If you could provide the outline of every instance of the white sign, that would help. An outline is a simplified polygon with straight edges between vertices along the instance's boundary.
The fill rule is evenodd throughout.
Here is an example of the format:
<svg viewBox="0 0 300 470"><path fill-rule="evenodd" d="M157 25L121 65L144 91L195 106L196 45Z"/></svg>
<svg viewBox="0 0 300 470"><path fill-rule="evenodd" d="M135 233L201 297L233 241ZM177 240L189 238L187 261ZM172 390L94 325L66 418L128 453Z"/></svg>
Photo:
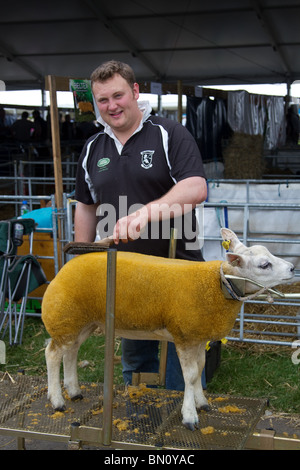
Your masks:
<svg viewBox="0 0 300 470"><path fill-rule="evenodd" d="M161 95L162 95L162 84L157 82L151 82L150 87L150 91L152 94Z"/></svg>
<svg viewBox="0 0 300 470"><path fill-rule="evenodd" d="M203 97L203 88L199 86L196 86L195 89L195 97Z"/></svg>

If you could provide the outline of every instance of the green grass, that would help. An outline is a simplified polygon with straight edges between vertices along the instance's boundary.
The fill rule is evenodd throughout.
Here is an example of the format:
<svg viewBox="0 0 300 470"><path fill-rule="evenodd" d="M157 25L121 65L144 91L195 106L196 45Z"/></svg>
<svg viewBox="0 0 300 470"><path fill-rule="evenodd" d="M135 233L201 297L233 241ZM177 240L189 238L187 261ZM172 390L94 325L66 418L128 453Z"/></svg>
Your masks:
<svg viewBox="0 0 300 470"><path fill-rule="evenodd" d="M300 413L300 392L299 388L300 366L293 364L291 357L294 350L289 351L276 348L276 352L269 351L261 353L250 351L245 348L241 349L228 344L222 347L222 355L221 364L208 386L209 393L221 393L233 395L257 398L265 398L269 400L271 409L283 412L292 413Z"/></svg>
<svg viewBox="0 0 300 470"><path fill-rule="evenodd" d="M45 360L45 349L47 341L49 337L41 320L37 318L26 318L24 325L24 330L22 344L10 346L6 344L6 364L0 364L0 371L7 372L14 374L20 370L24 370L26 375L45 375L46 377L47 372ZM78 358L78 362L84 361L88 361L89 365L86 367L78 367L78 376L80 381L93 382L91 381L103 382L104 378L104 347L105 339L103 335L93 335L84 342L79 351ZM114 370L115 383L122 383L122 373L120 364L116 364ZM121 354L119 342L116 341L115 351L117 356ZM7 343L7 335L3 340Z"/></svg>
<svg viewBox="0 0 300 470"><path fill-rule="evenodd" d="M293 364L291 357L294 350L281 349L278 347L273 351L255 352L253 347L235 347L232 342L222 346L222 354L221 363L207 389L209 393L226 394L230 395L269 399L271 409L282 412L291 413L300 413L300 394L299 387L300 365ZM44 351L48 335L40 319L26 318L22 346L6 346L6 364L0 366L0 371L16 374L19 369L24 369L26 375L46 375L46 369ZM100 335L93 335L81 346L78 357L78 361L88 361L89 365L84 368L78 368L79 380L90 382L103 382L104 366L104 337ZM115 383L122 384L121 364L117 363L114 370ZM116 355L121 355L120 343L116 340Z"/></svg>

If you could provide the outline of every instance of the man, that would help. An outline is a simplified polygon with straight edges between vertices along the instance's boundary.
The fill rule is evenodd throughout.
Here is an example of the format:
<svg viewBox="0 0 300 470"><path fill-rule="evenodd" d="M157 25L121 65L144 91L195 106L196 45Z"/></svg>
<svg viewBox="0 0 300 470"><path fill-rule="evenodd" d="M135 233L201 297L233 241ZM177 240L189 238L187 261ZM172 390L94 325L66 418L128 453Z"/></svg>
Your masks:
<svg viewBox="0 0 300 470"><path fill-rule="evenodd" d="M97 68L91 76L92 89L100 115L99 121L103 128L99 133L88 140L82 152L78 166L75 198L78 202L75 215L75 241L88 242L94 241L97 230L101 237L108 235L111 228L114 241L119 250L131 251L160 256L168 257L169 235L165 237L164 224L171 219L174 224L179 224L181 231L177 244L176 256L182 258L203 261L199 247L195 246L196 220L193 208L206 199L206 182L201 157L198 149L192 137L182 125L173 121L151 115L151 108L148 103L138 103L139 91L132 69L126 64L114 61L110 61ZM157 342L122 340L122 349L123 375L126 382L131 382L131 372L158 372ZM183 382L179 363L173 346L169 345L166 387L173 389L183 389ZM184 226L186 217L190 222L188 228ZM189 241L191 249L185 249Z"/></svg>
<svg viewBox="0 0 300 470"><path fill-rule="evenodd" d="M33 141L38 142L45 142L47 138L47 122L41 117L39 109L35 109L32 113L33 119L34 117L33 128L33 132L32 137Z"/></svg>
<svg viewBox="0 0 300 470"><path fill-rule="evenodd" d="M26 111L25 110L22 114L21 118L14 122L14 123L11 128L13 136L17 141L24 142L29 142L31 138L31 133L33 129L33 123L28 119L29 115L30 114Z"/></svg>

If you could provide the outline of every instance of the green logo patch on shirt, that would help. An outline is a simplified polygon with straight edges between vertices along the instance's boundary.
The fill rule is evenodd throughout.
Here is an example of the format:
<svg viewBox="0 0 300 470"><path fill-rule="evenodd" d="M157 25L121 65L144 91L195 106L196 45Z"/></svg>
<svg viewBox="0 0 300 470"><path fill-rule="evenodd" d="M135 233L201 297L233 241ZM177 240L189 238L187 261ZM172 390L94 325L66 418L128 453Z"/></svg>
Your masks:
<svg viewBox="0 0 300 470"><path fill-rule="evenodd" d="M102 158L97 162L97 166L99 169L99 171L103 171L108 169L107 166L110 162L110 158Z"/></svg>

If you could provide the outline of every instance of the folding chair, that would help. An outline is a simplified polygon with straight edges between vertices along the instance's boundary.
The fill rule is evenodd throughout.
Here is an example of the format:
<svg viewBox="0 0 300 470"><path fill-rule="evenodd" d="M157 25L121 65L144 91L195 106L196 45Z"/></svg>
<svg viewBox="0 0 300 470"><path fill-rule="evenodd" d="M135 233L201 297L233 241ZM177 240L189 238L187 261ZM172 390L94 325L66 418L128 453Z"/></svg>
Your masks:
<svg viewBox="0 0 300 470"><path fill-rule="evenodd" d="M28 294L47 281L44 273L39 263L36 258L32 253L33 237L33 232L35 228L35 221L32 219L11 219L7 221L0 221L0 267L1 271L0 296L0 331L3 339L8 328L9 332L9 345L21 344L22 340L27 301ZM24 256L17 256L17 242L14 235L16 224L21 224L23 228L23 234L29 236L30 253Z"/></svg>

